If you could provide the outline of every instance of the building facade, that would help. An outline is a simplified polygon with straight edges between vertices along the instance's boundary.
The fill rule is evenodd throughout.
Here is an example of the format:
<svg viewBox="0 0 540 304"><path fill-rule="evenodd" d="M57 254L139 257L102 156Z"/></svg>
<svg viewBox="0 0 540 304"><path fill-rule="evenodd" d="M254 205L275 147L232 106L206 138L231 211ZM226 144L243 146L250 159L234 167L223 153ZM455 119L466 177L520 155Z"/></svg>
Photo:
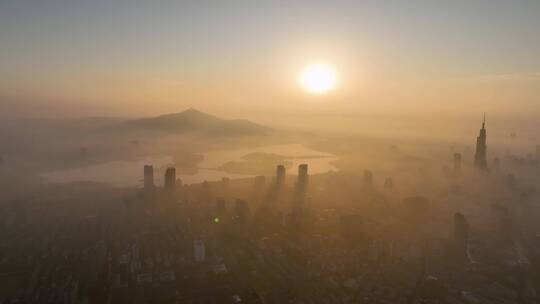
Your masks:
<svg viewBox="0 0 540 304"><path fill-rule="evenodd" d="M487 136L485 126L485 115L482 123L482 127L480 130L479 136L477 137L475 157L474 159L474 163L477 168L482 170L486 170L487 168Z"/></svg>

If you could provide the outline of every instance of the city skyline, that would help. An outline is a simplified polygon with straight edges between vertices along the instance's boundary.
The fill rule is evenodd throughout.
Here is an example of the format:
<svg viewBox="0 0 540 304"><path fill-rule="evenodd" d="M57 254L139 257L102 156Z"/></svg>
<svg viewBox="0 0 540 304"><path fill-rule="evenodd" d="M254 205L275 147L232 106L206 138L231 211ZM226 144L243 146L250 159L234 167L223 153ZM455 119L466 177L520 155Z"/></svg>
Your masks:
<svg viewBox="0 0 540 304"><path fill-rule="evenodd" d="M0 287L0 304L382 304L540 304L540 102L540 1L474 0L391 0L387 1L259 0L196 1L188 0L0 0Z"/></svg>

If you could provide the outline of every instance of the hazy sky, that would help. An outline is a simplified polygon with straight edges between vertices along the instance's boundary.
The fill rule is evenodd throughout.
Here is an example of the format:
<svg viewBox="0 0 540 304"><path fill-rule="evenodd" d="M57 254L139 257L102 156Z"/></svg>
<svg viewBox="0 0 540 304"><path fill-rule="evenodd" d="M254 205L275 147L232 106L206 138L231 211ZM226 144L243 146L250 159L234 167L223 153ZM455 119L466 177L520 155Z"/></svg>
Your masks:
<svg viewBox="0 0 540 304"><path fill-rule="evenodd" d="M245 115L297 111L338 114L343 113L445 113L475 116L485 110L494 115L536 115L540 113L540 1L485 0L440 1L172 1L0 0L0 111L26 115L59 115L63 116L98 115L149 115L177 111L192 107L216 113ZM322 96L309 95L298 84L298 73L306 64L321 62L334 66L338 76L338 86L331 92Z"/></svg>

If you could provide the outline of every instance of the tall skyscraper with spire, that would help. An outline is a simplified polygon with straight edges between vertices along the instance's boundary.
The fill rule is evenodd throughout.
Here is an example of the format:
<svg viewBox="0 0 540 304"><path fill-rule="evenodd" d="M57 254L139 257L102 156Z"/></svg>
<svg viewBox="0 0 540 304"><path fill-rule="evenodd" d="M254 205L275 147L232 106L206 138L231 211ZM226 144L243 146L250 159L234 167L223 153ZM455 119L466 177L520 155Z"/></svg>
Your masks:
<svg viewBox="0 0 540 304"><path fill-rule="evenodd" d="M480 130L479 137L478 135L476 144L475 161L475 166L480 169L482 170L486 170L487 168L487 149L486 140L487 138L485 126L485 113L484 115L482 124L482 128Z"/></svg>

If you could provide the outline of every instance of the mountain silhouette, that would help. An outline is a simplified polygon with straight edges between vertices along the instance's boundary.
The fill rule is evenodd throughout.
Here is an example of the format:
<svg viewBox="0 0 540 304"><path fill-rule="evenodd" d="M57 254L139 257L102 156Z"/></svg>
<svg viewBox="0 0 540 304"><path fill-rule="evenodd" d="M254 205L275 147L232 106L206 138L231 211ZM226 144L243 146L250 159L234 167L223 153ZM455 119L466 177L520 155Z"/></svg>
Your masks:
<svg viewBox="0 0 540 304"><path fill-rule="evenodd" d="M160 116L126 121L119 124L116 129L120 131L149 132L154 132L171 134L194 133L201 133L206 135L219 136L235 136L264 135L270 132L270 128L246 120L236 119L222 119L212 115L205 113L193 108L191 108L182 112L162 115Z"/></svg>

